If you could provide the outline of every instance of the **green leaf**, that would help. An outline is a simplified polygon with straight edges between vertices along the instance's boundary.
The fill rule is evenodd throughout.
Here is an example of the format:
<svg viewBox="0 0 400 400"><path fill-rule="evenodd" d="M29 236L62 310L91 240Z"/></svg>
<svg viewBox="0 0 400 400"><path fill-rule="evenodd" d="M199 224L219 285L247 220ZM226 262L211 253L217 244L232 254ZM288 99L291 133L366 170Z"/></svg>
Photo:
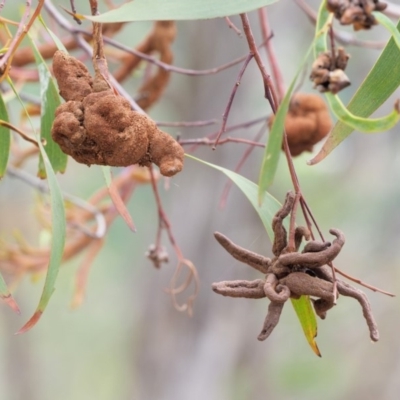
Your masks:
<svg viewBox="0 0 400 400"><path fill-rule="evenodd" d="M17 333L23 333L29 330L37 323L44 311L55 289L55 284L58 274L64 249L66 232L66 225L64 204L63 199L56 177L49 159L43 146L39 140L39 145L49 186L50 195L51 213L52 226L51 231L51 243L50 258L43 291L37 309L29 320Z"/></svg>
<svg viewBox="0 0 400 400"><path fill-rule="evenodd" d="M358 117L347 110L338 96L331 93L326 93L326 97L334 114L343 122L354 129L366 133L373 133L385 131L390 129L396 125L400 118L399 102L397 101L394 109L391 113L384 117L374 119Z"/></svg>
<svg viewBox="0 0 400 400"><path fill-rule="evenodd" d="M49 29L41 15L40 16L39 14L38 19L43 26L46 30L56 45L58 49L68 53L68 51L58 36L53 33L52 30Z"/></svg>
<svg viewBox="0 0 400 400"><path fill-rule="evenodd" d="M189 158L202 163L222 172L235 183L238 187L248 199L259 215L269 237L273 240L274 236L272 228L272 220L277 211L280 209L281 205L276 199L267 192L265 194L265 200L262 205L259 205L258 200L258 187L255 183L240 175L234 172L219 166L207 162L187 154L184 155Z"/></svg>
<svg viewBox="0 0 400 400"><path fill-rule="evenodd" d="M10 149L11 139L10 132L9 128L0 125L0 180L4 176L7 166ZM4 121L9 122L8 114L7 109L1 94L0 95L0 120Z"/></svg>
<svg viewBox="0 0 400 400"><path fill-rule="evenodd" d="M37 67L38 67L41 91L41 97L42 101L41 106L41 138L45 140L45 150L48 156L54 171L64 173L66 168L68 156L64 153L62 151L57 143L53 141L51 134L51 130L57 107L62 103L56 86L45 61L38 50L34 42L28 33L35 56ZM43 157L40 157L39 164L39 170L38 175L42 178L46 178L46 169L44 164Z"/></svg>
<svg viewBox="0 0 400 400"><path fill-rule="evenodd" d="M30 320L17 332L17 334L26 332L30 329L38 322L46 307L54 290L55 283L57 278L61 262L65 244L66 230L66 225L64 204L62 194L57 181L56 177L49 159L45 150L39 139L39 135L35 131L34 126L26 109L12 81L8 77L8 82L26 113L27 117L38 140L39 148L44 163L45 171L48 181L50 195L51 213L51 219L52 223L51 232L52 237L49 263L44 286L40 300L37 308Z"/></svg>
<svg viewBox="0 0 400 400"><path fill-rule="evenodd" d="M388 30L391 34L398 48L400 49L400 32L391 20L385 15L380 12L374 12L372 13L378 22Z"/></svg>
<svg viewBox="0 0 400 400"><path fill-rule="evenodd" d="M317 323L314 311L311 305L311 302L309 296L302 296L298 299L291 299L292 304L300 322L303 329L304 334L310 346L316 355L321 356L319 349L315 340L315 338L317 335Z"/></svg>
<svg viewBox="0 0 400 400"><path fill-rule="evenodd" d="M252 11L271 4L279 0L195 0L194 0L135 0L127 3L116 9L109 11L98 16L85 16L85 18L96 22L112 23L117 22L144 21L167 20L191 20L208 19L235 15Z"/></svg>
<svg viewBox="0 0 400 400"><path fill-rule="evenodd" d="M347 106L347 110L358 117L365 118L369 116L381 106L393 93L400 86L400 50L393 38L391 38L375 64ZM346 123L339 120L329 135L321 150L309 163L313 165L323 160L336 147L353 132L354 128ZM319 23L323 23L325 16L320 13ZM326 47L326 38L325 41L319 41ZM400 29L400 20L397 26L398 32ZM325 51L319 47L316 52Z"/></svg>
<svg viewBox="0 0 400 400"><path fill-rule="evenodd" d="M262 162L259 179L259 191L258 196L260 205L262 203L267 189L272 183L276 173L281 152L282 142L283 137L285 120L288 110L291 98L297 79L305 64L311 52L313 47L311 46L306 53L286 93L284 98L277 111L274 121L270 130L268 141Z"/></svg>
<svg viewBox="0 0 400 400"><path fill-rule="evenodd" d="M268 193L265 193L265 200L261 206L258 204L258 186L246 178L234 172L224 168L204 161L187 154L186 157L207 165L223 173L232 180L248 199L255 209L259 216L272 242L275 237L272 228L272 220L277 211L281 208L281 204L272 196ZM311 306L309 296L303 296L297 300L291 300L307 340L314 352L320 357L320 354L315 339L317 332L317 324L315 314L313 309Z"/></svg>

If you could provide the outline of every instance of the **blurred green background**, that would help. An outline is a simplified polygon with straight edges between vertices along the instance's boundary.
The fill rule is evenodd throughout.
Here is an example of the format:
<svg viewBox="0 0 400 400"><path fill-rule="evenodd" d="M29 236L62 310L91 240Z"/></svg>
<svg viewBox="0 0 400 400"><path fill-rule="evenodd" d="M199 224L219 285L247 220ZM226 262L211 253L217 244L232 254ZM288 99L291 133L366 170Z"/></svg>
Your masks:
<svg viewBox="0 0 400 400"><path fill-rule="evenodd" d="M286 306L279 325L266 342L257 342L268 302L225 298L211 292L211 283L217 280L258 278L258 274L231 258L214 240L213 232L218 230L242 246L266 255L272 255L270 242L256 213L240 191L233 187L224 210L218 206L226 179L223 175L191 160L186 160L184 171L172 179L168 191L160 185L164 205L170 219L175 237L185 256L197 266L201 284L192 318L175 310L166 289L175 268L176 259L164 236L172 260L157 271L143 253L154 240L158 221L151 187L139 187L128 205L138 231L134 235L119 217L113 225L103 248L92 266L85 302L77 311L70 308L76 269L82 256L66 263L60 271L56 290L39 324L27 334L13 335L32 314L40 297L43 279L35 283L26 276L13 293L22 310L20 317L2 304L0 308L0 374L1 400L64 400L155 399L159 400L320 399L398 399L400 391L400 306L398 298L367 292L380 330L381 340L372 345L359 305L352 299L341 297L325 321L320 321L317 342L322 354L321 360L310 351L291 306ZM336 263L339 268L369 283L399 294L400 231L400 135L397 126L392 131L374 135L353 134L322 163L312 167L305 165L311 154L301 155L295 162L303 192L325 235L332 226L345 231L346 243ZM241 66L237 65L216 75L193 77L174 74L164 97L149 113L156 120L170 121L220 119ZM178 37L173 46L176 65L186 68L203 69L218 66L247 53L246 41L230 30L223 19L178 23ZM268 8L275 50L287 84L291 79L313 36L313 25L292 1L282 0ZM15 228L37 245L38 226L34 212L35 191L17 180L5 177L0 184L0 235L10 241ZM269 114L259 73L253 61L246 71L231 110L229 125ZM79 165L70 160L66 175L58 177L64 191L85 198L104 185L100 168ZM379 51L349 46L351 57L347 72L353 84L340 95L345 102L351 97L379 55ZM230 169L234 169L246 147L227 143L213 152L210 148L200 148L194 155ZM117 39L132 47L141 40L150 27L150 23L126 24ZM271 193L282 201L291 184L283 156ZM197 138L218 130L220 125L205 128L168 128L169 133L186 138ZM241 173L256 182L263 151L256 148ZM373 40L387 40L387 34L379 27L370 32L357 33L358 37ZM17 19L19 10L17 4L6 4L3 16ZM259 126L235 132L236 137L253 138ZM140 80L135 76L123 85L133 95ZM250 15L255 36L261 41L257 13ZM383 115L389 111L398 92L376 115ZM88 14L88 2L75 2L80 12ZM306 78L301 90L310 91L311 85ZM65 35L54 23L49 23L55 31ZM19 111L11 109L15 123ZM240 18L232 17L233 22L240 26ZM309 1L315 9L319 2Z"/></svg>

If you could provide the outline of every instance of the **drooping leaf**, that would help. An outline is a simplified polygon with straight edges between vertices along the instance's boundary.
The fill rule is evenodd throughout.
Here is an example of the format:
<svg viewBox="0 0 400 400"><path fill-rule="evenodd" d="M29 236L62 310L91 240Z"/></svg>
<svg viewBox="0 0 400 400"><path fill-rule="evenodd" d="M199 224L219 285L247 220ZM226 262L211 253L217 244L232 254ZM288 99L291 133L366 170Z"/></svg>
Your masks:
<svg viewBox="0 0 400 400"><path fill-rule="evenodd" d="M10 78L8 78L8 82L14 93L24 110L35 134L37 138L40 152L43 159L44 165L49 187L51 211L51 245L49 263L44 286L40 300L35 312L30 319L17 333L23 333L29 330L38 322L46 307L54 290L64 249L66 233L66 225L64 204L62 194L58 184L57 179L49 159L31 120L23 102L20 97L19 94Z"/></svg>
<svg viewBox="0 0 400 400"><path fill-rule="evenodd" d="M0 125L0 180L4 176L6 169L8 161L9 156L11 139L10 132L9 128ZM0 93L0 120L9 122L8 113L3 99Z"/></svg>
<svg viewBox="0 0 400 400"><path fill-rule="evenodd" d="M23 333L29 330L37 323L44 311L55 289L55 284L58 274L64 249L66 232L66 225L64 204L63 199L56 177L49 159L45 150L39 140L39 146L43 161L49 187L51 210L51 246L49 263L44 286L42 294L37 308L30 320L16 333Z"/></svg>
<svg viewBox="0 0 400 400"><path fill-rule="evenodd" d="M272 228L272 220L277 211L281 208L281 204L272 196L268 192L264 194L265 200L260 206L258 202L258 187L255 183L240 175L232 171L186 154L187 157L213 168L223 173L232 180L248 199L255 209L259 216L272 242L275 237ZM313 350L319 357L320 355L315 339L317 332L317 324L315 314L313 309L311 306L309 296L302 296L300 299L291 301L298 317L307 341Z"/></svg>
<svg viewBox="0 0 400 400"><path fill-rule="evenodd" d="M400 118L400 103L397 101L393 110L391 113L384 117L378 118L365 118L359 117L353 114L348 110L345 107L338 96L330 93L326 93L326 97L331 108L331 109L338 118L347 125L354 129L364 133L373 133L382 132L390 129L396 125Z"/></svg>
<svg viewBox="0 0 400 400"><path fill-rule="evenodd" d="M291 299L292 304L297 315L301 325L303 329L304 334L310 346L314 352L317 356L321 357L321 354L317 345L315 339L317 335L317 323L315 314L314 310L311 305L311 302L309 296L302 296L298 299Z"/></svg>
<svg viewBox="0 0 400 400"><path fill-rule="evenodd" d="M400 49L400 32L394 24L391 19L390 19L385 15L380 12L374 12L372 13L378 22L388 30L391 34L394 41L399 49Z"/></svg>
<svg viewBox="0 0 400 400"><path fill-rule="evenodd" d="M39 14L38 19L43 26L51 37L54 42L56 45L58 50L61 50L66 52L67 54L68 52L66 48L58 36L53 33L51 29L47 26L42 16L40 15Z"/></svg>
<svg viewBox="0 0 400 400"><path fill-rule="evenodd" d="M306 54L299 66L298 70L289 87L281 103L278 108L275 118L270 130L267 144L261 166L259 178L259 185L258 202L261 204L268 188L273 182L276 172L281 152L282 142L283 137L285 120L288 110L291 98L297 79L305 64L312 50L312 45L306 53Z"/></svg>
<svg viewBox="0 0 400 400"><path fill-rule="evenodd" d="M369 117L375 111L387 100L400 85L400 50L393 38L391 38L375 64L347 106L347 110L354 115L363 118ZM315 164L323 160L336 147L353 132L354 128L343 121L339 120L329 135L326 141L320 151L308 164ZM320 37L316 44L315 50L316 54L326 49L326 38ZM327 11L321 8L317 24L317 27L324 23L327 17ZM400 29L400 20L397 26L398 32Z"/></svg>
<svg viewBox="0 0 400 400"><path fill-rule="evenodd" d="M55 115L55 111L61 102L57 87L50 73L48 66L38 50L33 40L31 40L31 45L34 53L39 74L41 93L41 130L40 135L45 141L44 147L53 168L54 172L65 172L68 157L61 149L57 143L53 141L51 134L51 130ZM46 169L44 165L43 157L40 157L39 164L39 169L38 176L42 178L46 178Z"/></svg>
<svg viewBox="0 0 400 400"><path fill-rule="evenodd" d="M111 168L108 166L102 166L102 170L105 181L106 182L109 194L117 210L128 226L133 232L136 232L136 228L135 228L133 220L114 183L112 180Z"/></svg>
<svg viewBox="0 0 400 400"><path fill-rule="evenodd" d="M138 21L173 20L191 20L208 19L235 15L252 11L271 4L279 0L195 0L135 0L126 3L118 8L104 13L97 16L85 16L85 18L94 21L108 23Z"/></svg>

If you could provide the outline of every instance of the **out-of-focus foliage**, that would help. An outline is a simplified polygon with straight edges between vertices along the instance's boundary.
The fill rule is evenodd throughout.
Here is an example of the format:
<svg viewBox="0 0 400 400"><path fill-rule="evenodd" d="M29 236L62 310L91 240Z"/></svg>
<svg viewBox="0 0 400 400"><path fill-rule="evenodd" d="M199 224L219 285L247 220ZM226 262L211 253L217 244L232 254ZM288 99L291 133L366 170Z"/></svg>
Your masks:
<svg viewBox="0 0 400 400"><path fill-rule="evenodd" d="M184 172L173 180L163 197L177 240L199 269L201 288L191 319L175 310L163 289L168 285L174 261L155 271L143 251L155 236L156 210L150 187L140 187L128 205L137 229L134 235L121 219L111 228L106 244L94 263L85 301L79 309L71 312L68 305L79 260L70 261L63 266L52 301L38 326L28 334L17 336L12 335L35 309L32 298L41 294L43 275L36 275L37 285L25 276L14 295L24 310L21 318L1 306L0 383L4 399L136 399L256 399L275 398L316 400L322 398L329 400L352 398L397 400L399 390L399 300L371 293L370 298L381 333L381 342L371 345L357 305L343 297L339 299L340 304L319 327L318 341L323 357L318 360L307 348L293 313L286 311L279 326L266 343L257 343L260 316L265 314L264 304L239 299L235 302L217 297L210 289L211 282L225 278L254 277L219 248L212 236L212 231L228 232L236 242L261 254L270 255L270 242L258 217L249 203L237 190L233 190L223 211L218 208L218 196L226 180L223 176L187 162ZM346 232L347 241L337 266L355 276L396 293L399 289L399 215L400 188L399 127L374 137L355 133L323 162L313 167L305 165L311 155L302 155L295 162L303 192L324 231L333 226ZM214 76L191 77L174 74L163 101L151 110L152 117L161 120L198 120L221 115L239 69L235 67ZM174 48L176 65L195 69L214 67L246 53L246 45L222 20L178 22L178 35ZM268 9L274 36L274 45L287 83L291 80L314 33L314 28L295 5L280 2ZM22 231L32 243L46 243L45 228L39 233L33 209L38 194L19 181L6 177L1 181L0 200L2 239L9 239L14 230ZM268 113L257 69L253 64L244 76L231 112L230 123L241 123L243 114L258 117ZM86 198L104 184L100 168L88 168L71 162L68 173L58 178L64 190ZM347 71L354 81L342 96L346 104L377 59L378 51L351 47L352 63ZM213 152L208 148L199 149L196 155L233 170L244 151L238 144L226 144ZM291 185L285 160L281 158L271 193L281 200ZM128 24L117 38L131 47L142 39L149 24ZM241 173L253 181L257 179L263 151L256 151ZM211 132L214 127L189 129L171 128L169 132L194 138ZM378 29L364 35L368 40L388 40L387 33ZM239 136L251 138L257 131L253 128L240 130ZM10 108L11 118L18 117L20 108L14 100ZM137 83L134 76L125 85L133 93ZM379 113L389 113L392 106L388 103ZM305 81L304 90L311 90L311 84ZM250 15L256 27L257 15Z"/></svg>

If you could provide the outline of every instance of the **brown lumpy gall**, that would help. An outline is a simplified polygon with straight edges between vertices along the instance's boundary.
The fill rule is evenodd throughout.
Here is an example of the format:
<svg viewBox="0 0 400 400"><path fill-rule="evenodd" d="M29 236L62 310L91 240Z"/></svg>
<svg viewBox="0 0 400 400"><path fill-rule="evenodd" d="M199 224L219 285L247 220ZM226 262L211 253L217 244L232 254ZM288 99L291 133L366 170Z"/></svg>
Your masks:
<svg viewBox="0 0 400 400"><path fill-rule="evenodd" d="M332 127L332 122L328 108L323 100L320 96L314 94L296 93L292 98L290 103L288 112L285 121L285 130L291 155L296 157L305 151L312 151L314 145L324 138L330 131ZM272 116L269 120L269 125L271 128L274 118Z"/></svg>
<svg viewBox="0 0 400 400"><path fill-rule="evenodd" d="M374 11L381 11L386 10L387 4L378 0L327 0L327 7L330 12L334 13L335 18L339 20L342 25L353 25L354 30L370 29L372 26L378 24L372 13Z"/></svg>
<svg viewBox="0 0 400 400"><path fill-rule="evenodd" d="M57 109L52 129L53 138L65 153L71 156L78 162L89 165L95 164L121 167L135 164L150 166L152 162L159 166L161 174L171 177L182 170L184 153L182 148L172 137L158 129L155 123L145 115L131 110L129 103L122 97L117 95L110 89L98 91L106 85L95 84L100 77L92 79L85 66L73 57L59 51L54 56L53 70L60 88L60 93L67 102Z"/></svg>
<svg viewBox="0 0 400 400"><path fill-rule="evenodd" d="M66 101L81 101L92 92L93 80L89 72L84 64L78 60L61 51L56 51L53 57L53 71L58 83L60 94Z"/></svg>

